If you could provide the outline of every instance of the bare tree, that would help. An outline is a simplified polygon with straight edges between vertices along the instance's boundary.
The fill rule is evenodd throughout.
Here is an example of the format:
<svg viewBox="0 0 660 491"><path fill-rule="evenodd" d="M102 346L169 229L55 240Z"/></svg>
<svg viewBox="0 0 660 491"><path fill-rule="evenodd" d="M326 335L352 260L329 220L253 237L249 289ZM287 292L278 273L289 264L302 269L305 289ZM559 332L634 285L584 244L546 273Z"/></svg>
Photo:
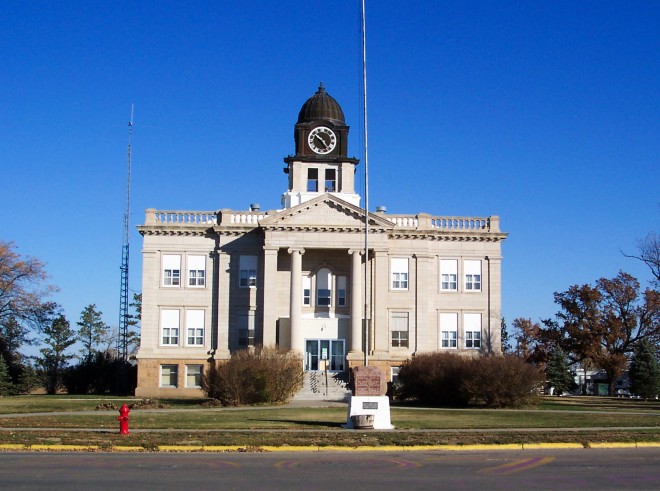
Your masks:
<svg viewBox="0 0 660 491"><path fill-rule="evenodd" d="M625 257L637 259L645 263L649 268L654 278L653 283L656 288L660 288L660 236L654 232L650 232L645 238L637 241L638 255L631 255L623 253Z"/></svg>

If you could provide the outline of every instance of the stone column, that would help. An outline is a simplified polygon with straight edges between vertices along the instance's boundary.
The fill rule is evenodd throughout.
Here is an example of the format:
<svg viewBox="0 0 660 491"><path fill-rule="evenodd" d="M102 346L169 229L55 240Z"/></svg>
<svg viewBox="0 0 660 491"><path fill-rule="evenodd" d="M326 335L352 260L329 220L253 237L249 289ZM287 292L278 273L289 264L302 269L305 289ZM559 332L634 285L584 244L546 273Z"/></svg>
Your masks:
<svg viewBox="0 0 660 491"><path fill-rule="evenodd" d="M263 300L263 346L275 346L276 342L277 304L276 306L277 294L277 269L278 247L264 246L264 281L262 287L264 291Z"/></svg>
<svg viewBox="0 0 660 491"><path fill-rule="evenodd" d="M228 359L230 356L230 338L229 325L232 323L230 317L232 313L229 304L230 292L234 285L231 284L231 255L217 247L217 267L215 272L217 276L214 280L214 289L216 308L217 328L217 345L213 346L216 352L216 359Z"/></svg>
<svg viewBox="0 0 660 491"><path fill-rule="evenodd" d="M409 348L411 352L433 351L438 344L436 322L434 312L430 307L432 297L437 294L439 282L437 275L438 267L434 265L434 256L429 254L414 254L416 266L414 282L409 283L410 288L415 288L415 309L411 314L409 320Z"/></svg>
<svg viewBox="0 0 660 491"><path fill-rule="evenodd" d="M352 262L351 273L351 336L350 340L349 353L354 355L363 353L363 332L362 328L363 322L362 293L362 284L361 279L362 275L361 260L361 251L357 250L348 250L351 255Z"/></svg>
<svg viewBox="0 0 660 491"><path fill-rule="evenodd" d="M500 324L502 315L501 308L501 267L502 259L500 255L488 255L482 263L482 292L486 292L487 301L486 308L486 313L483 317L482 324L482 350L499 354L501 351L501 333Z"/></svg>
<svg viewBox="0 0 660 491"><path fill-rule="evenodd" d="M374 334L373 343L374 351L373 355L377 357L387 357L389 353L389 326L387 296L388 296L391 278L389 272L389 257L386 250L374 250L374 263L373 308L373 330Z"/></svg>
<svg viewBox="0 0 660 491"><path fill-rule="evenodd" d="M291 256L291 263L290 272L291 272L290 285L290 352L298 354L302 357L304 350L304 342L301 322L302 300L302 256L304 253L304 249L296 249L290 248L288 251Z"/></svg>

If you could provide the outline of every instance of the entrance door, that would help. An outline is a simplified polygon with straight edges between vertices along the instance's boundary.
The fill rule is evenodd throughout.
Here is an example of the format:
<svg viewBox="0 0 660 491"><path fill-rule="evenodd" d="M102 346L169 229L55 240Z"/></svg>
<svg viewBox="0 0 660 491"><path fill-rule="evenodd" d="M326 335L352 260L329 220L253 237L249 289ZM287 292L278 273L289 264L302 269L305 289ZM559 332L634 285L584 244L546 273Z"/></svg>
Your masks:
<svg viewBox="0 0 660 491"><path fill-rule="evenodd" d="M325 367L325 364L321 364L321 360L326 361L328 370L333 371L343 371L345 368L345 340L312 339L306 340L305 359L305 370L310 371L316 371Z"/></svg>
<svg viewBox="0 0 660 491"><path fill-rule="evenodd" d="M345 363L345 340L332 340L331 342L331 346L330 371L344 371Z"/></svg>
<svg viewBox="0 0 660 491"><path fill-rule="evenodd" d="M319 345L318 340L306 340L305 366L305 370L311 371L315 371L319 369Z"/></svg>

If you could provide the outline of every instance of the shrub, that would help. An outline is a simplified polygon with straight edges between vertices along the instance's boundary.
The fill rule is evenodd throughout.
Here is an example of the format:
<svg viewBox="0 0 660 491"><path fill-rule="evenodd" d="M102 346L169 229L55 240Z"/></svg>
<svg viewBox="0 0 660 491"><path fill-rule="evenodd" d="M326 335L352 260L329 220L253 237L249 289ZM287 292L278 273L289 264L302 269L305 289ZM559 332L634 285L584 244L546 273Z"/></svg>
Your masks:
<svg viewBox="0 0 660 491"><path fill-rule="evenodd" d="M399 398L415 399L424 404L435 406L463 407L472 406L501 407L516 407L533 403L538 397L537 389L542 382L542 376L536 368L514 355L468 358L450 353L431 353L418 355L402 364L399 374L400 387Z"/></svg>
<svg viewBox="0 0 660 491"><path fill-rule="evenodd" d="M528 405L538 402L539 394L538 388L543 382L544 378L542 374L537 368L515 355L506 355L475 358L467 362L468 369L462 382L462 389L468 400L470 406L484 406L492 408L517 407Z"/></svg>
<svg viewBox="0 0 660 491"><path fill-rule="evenodd" d="M467 405L467 401L461 390L461 381L464 376L466 359L451 353L428 353L417 355L403 364L399 372L399 381L401 385L399 397L403 399L415 399L424 404L435 406L456 406L461 407Z"/></svg>
<svg viewBox="0 0 660 491"><path fill-rule="evenodd" d="M303 373L301 360L275 348L258 348L253 351L243 350L233 353L231 359L217 366L213 364L203 377L202 387L207 396L218 400L225 406L248 405L262 403L279 403L286 402L302 387Z"/></svg>
<svg viewBox="0 0 660 491"><path fill-rule="evenodd" d="M133 392L137 383L137 367L114 357L107 352L97 352L91 358L84 360L72 367L68 367L64 375L64 384L69 394L107 394L120 392L118 385L122 376L126 376L127 386L122 391L126 390Z"/></svg>

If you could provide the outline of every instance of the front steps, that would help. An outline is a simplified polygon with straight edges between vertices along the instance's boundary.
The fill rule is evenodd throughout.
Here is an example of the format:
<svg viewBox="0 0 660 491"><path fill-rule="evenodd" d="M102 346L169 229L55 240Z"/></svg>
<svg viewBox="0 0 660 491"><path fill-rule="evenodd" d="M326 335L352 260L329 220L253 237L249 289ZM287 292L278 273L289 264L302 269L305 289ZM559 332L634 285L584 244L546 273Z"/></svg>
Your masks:
<svg viewBox="0 0 660 491"><path fill-rule="evenodd" d="M348 372L305 371L304 376L303 388L294 396L293 400L345 401L349 400L351 392L348 388Z"/></svg>

